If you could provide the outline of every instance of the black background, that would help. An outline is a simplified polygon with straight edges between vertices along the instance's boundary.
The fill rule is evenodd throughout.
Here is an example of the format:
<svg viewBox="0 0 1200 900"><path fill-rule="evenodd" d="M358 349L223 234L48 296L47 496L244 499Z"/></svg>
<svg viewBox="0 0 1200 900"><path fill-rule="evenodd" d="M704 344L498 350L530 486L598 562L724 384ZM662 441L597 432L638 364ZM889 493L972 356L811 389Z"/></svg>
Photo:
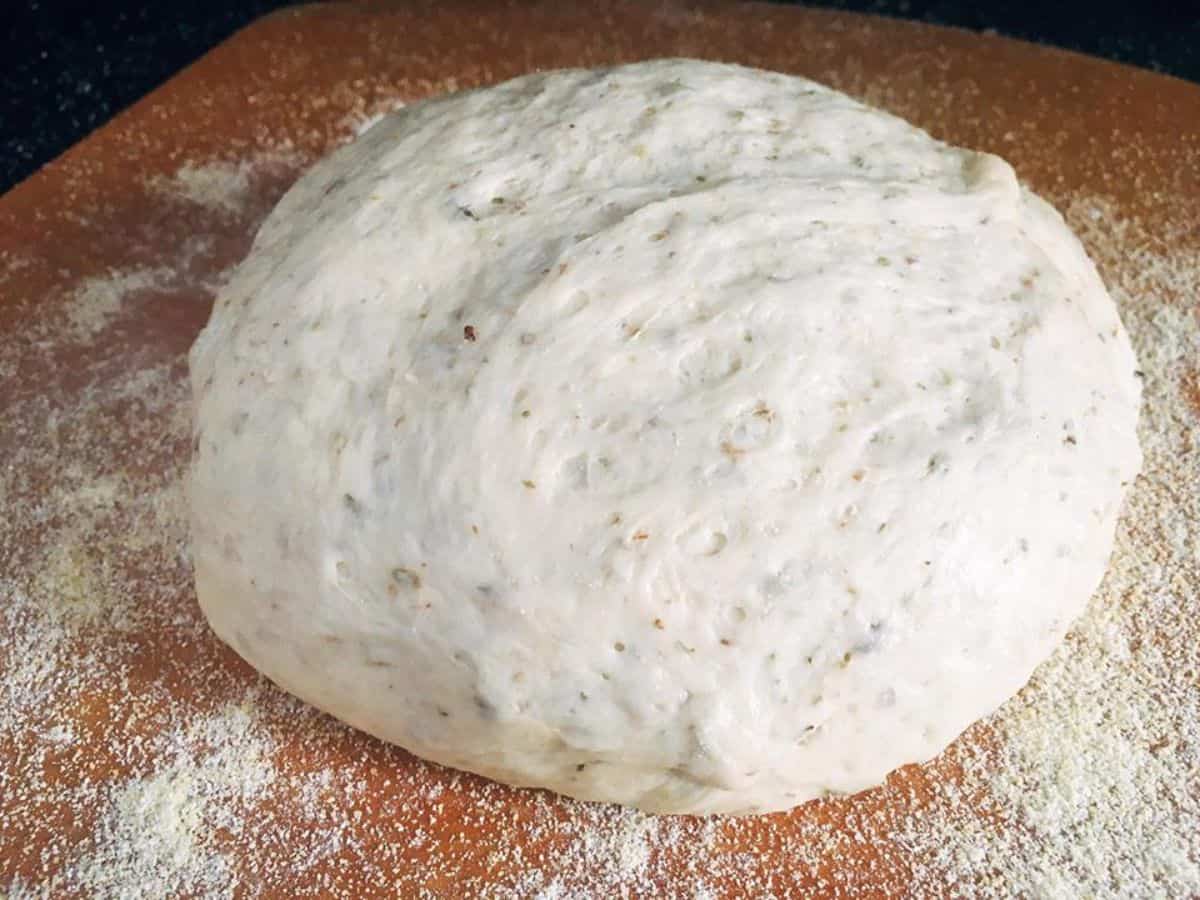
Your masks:
<svg viewBox="0 0 1200 900"><path fill-rule="evenodd" d="M292 0L155 0L0 0L0 193L12 186L238 29L269 10L286 5ZM1200 82L1200 0L1149 0L1120 4L1010 0L817 0L809 5L876 13L974 29L992 29L1004 35L1048 43L1157 70Z"/></svg>

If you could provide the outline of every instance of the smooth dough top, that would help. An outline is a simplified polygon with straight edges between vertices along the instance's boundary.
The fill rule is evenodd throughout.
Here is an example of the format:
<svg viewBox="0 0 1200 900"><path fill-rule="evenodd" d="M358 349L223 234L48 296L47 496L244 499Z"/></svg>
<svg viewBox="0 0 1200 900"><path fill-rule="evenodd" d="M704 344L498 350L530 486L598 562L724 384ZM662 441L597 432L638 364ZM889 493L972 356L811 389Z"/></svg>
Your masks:
<svg viewBox="0 0 1200 900"><path fill-rule="evenodd" d="M521 785L670 812L756 812L877 784L896 766L927 759L1018 690L1063 636L1102 578L1125 486L1138 472L1136 362L1114 306L1076 238L1000 159L944 145L903 121L800 77L697 61L663 60L603 70L551 72L415 105L390 116L306 174L271 214L192 351L196 444L189 485L198 598L216 632L275 682L345 721L430 759Z"/></svg>

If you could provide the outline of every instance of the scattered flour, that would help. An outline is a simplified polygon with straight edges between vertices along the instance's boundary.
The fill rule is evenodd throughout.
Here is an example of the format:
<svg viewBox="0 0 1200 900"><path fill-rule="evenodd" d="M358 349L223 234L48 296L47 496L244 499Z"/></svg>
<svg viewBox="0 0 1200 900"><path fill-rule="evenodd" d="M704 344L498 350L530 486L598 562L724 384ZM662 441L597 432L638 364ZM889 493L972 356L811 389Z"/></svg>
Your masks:
<svg viewBox="0 0 1200 900"><path fill-rule="evenodd" d="M239 163L229 162L216 162L203 165L187 164L181 167L170 177L156 177L149 182L150 188L157 192L179 198L214 211L236 216L243 211L251 190L250 174L255 163L244 161Z"/></svg>
<svg viewBox="0 0 1200 900"><path fill-rule="evenodd" d="M212 840L218 830L239 843L254 838L243 826L241 811L267 788L275 776L270 757L272 745L258 733L251 709L257 693L251 689L239 704L231 704L171 735L150 751L156 755L155 771L143 778L133 777L107 797L107 809L84 853L67 868L63 882L84 888L89 895L156 898L198 891L219 891L231 882L231 868L226 855ZM130 883L130 872L139 872L139 882Z"/></svg>
<svg viewBox="0 0 1200 900"><path fill-rule="evenodd" d="M135 292L159 289L172 275L170 270L163 268L145 268L122 272L114 272L102 277L91 277L83 280L65 305L67 325L74 339L86 340L100 331L119 314L126 299Z"/></svg>

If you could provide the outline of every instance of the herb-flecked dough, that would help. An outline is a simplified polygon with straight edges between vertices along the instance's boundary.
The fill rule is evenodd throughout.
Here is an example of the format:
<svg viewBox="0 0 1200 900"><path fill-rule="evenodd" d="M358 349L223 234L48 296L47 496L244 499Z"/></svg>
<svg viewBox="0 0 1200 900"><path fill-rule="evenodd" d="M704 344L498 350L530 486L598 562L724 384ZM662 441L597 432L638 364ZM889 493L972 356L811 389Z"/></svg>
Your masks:
<svg viewBox="0 0 1200 900"><path fill-rule="evenodd" d="M216 633L279 685L347 722L426 758L505 781L663 812L759 813L877 784L895 767L929 758L1016 692L1061 640L1103 576L1125 488L1139 471L1137 365L1113 303L1074 235L1000 158L943 145L907 123L803 78L713 63L663 60L603 70L551 72L413 105L390 116L308 172L271 213L191 352L196 442L189 487L198 598Z"/></svg>

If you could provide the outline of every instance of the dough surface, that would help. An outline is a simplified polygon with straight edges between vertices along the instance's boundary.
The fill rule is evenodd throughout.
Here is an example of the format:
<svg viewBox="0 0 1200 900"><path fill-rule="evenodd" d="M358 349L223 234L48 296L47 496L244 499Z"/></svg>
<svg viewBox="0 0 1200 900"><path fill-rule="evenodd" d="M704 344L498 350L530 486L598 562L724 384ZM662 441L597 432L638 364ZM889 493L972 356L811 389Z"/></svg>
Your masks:
<svg viewBox="0 0 1200 900"><path fill-rule="evenodd" d="M928 759L1017 691L1064 636L1103 576L1125 487L1139 471L1137 365L1115 307L1074 235L998 158L946 146L907 123L804 79L720 64L668 59L606 70L550 72L415 105L393 114L305 174L266 221L191 352L196 446L189 482L198 599L217 634L276 683L340 719L429 759L508 782L665 812L761 812L875 785L899 765Z"/></svg>

